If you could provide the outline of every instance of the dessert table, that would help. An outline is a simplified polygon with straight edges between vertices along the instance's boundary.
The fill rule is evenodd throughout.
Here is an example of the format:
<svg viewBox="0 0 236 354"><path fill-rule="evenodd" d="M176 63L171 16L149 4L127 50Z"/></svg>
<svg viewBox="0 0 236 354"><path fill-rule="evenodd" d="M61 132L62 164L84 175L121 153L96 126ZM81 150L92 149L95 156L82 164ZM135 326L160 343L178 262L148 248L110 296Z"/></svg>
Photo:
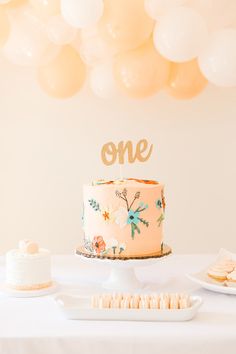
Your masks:
<svg viewBox="0 0 236 354"><path fill-rule="evenodd" d="M4 293L0 293L0 353L5 354L90 354L94 353L99 354L160 354L191 354L236 354L236 296L214 293L200 288L185 277L185 273L199 271L215 259L215 255L173 255L160 262L144 268L140 267L136 269L137 277L147 284L147 290L161 292L186 291L203 297L204 302L197 315L192 321L174 323L164 322L78 321L71 321L64 318L53 300L53 295L34 298L8 298ZM60 291L85 294L100 290L100 285L109 272L107 265L101 264L95 267L87 262L83 262L74 255L66 256L52 256L52 265L53 277L60 285ZM4 280L4 258L0 257L0 275L2 284Z"/></svg>

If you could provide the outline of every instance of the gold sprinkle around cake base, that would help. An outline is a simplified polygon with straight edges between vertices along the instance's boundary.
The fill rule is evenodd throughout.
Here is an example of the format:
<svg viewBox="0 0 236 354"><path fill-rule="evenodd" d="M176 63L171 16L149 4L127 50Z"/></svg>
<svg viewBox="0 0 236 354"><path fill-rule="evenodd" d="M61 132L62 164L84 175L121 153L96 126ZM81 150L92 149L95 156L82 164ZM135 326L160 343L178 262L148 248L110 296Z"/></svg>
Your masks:
<svg viewBox="0 0 236 354"><path fill-rule="evenodd" d="M161 258L169 255L172 253L172 249L167 245L164 244L162 250L148 254L140 256L141 255L123 256L119 255L117 256L113 255L109 255L93 254L91 253L82 246L80 246L76 249L76 253L77 255L81 255L88 258L108 259L113 260L135 260L144 259L157 258Z"/></svg>

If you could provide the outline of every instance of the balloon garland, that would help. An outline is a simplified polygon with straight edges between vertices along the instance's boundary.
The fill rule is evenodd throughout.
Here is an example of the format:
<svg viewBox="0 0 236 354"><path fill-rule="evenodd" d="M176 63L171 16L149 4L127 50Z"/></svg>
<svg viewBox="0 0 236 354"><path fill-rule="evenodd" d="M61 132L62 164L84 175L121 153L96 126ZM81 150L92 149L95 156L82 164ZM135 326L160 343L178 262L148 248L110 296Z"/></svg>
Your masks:
<svg viewBox="0 0 236 354"><path fill-rule="evenodd" d="M141 99L155 94L163 90L176 99L190 99L200 94L209 82L220 87L236 87L236 0L72 0L0 0L0 49L7 60L16 65L34 67L37 73L37 79L41 88L50 96L62 99L75 95L82 88L87 76L93 94L103 98L112 98L120 92L131 98Z"/></svg>

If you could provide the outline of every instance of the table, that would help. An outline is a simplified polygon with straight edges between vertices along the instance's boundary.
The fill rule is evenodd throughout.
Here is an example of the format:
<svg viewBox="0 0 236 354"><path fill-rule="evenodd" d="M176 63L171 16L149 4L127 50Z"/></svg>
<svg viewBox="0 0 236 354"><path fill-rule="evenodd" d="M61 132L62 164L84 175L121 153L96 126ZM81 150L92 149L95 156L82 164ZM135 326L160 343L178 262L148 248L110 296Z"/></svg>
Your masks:
<svg viewBox="0 0 236 354"><path fill-rule="evenodd" d="M64 319L54 302L52 296L47 296L39 298L10 298L2 294L0 296L0 354L7 354L132 354L196 354L236 354L236 296L213 293L198 287L183 275L187 272L197 272L214 260L215 255L172 255L164 261L145 268L137 268L137 275L141 281L150 282L151 290L164 291L189 291L204 298L204 303L195 319L189 322L173 323L80 321L72 321ZM61 285L61 291L65 291L87 293L92 289L97 290L100 284L108 274L109 270L105 264L96 267L80 261L76 256L58 256L52 256L52 264L53 276ZM0 270L1 282L4 278L4 259L0 257Z"/></svg>

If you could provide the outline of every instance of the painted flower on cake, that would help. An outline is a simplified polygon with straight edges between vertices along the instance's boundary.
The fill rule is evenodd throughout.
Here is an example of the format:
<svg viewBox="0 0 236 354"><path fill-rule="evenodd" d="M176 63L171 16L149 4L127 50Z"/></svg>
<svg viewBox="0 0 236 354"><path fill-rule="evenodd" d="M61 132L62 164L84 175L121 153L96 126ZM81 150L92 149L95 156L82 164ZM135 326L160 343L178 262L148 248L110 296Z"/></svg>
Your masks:
<svg viewBox="0 0 236 354"><path fill-rule="evenodd" d="M116 250L118 246L118 242L115 238L111 238L107 240L106 244L107 250L112 250L113 254L117 253L116 252Z"/></svg>
<svg viewBox="0 0 236 354"><path fill-rule="evenodd" d="M160 199L156 200L156 205L157 209L161 209L162 207L162 201L163 200Z"/></svg>
<svg viewBox="0 0 236 354"><path fill-rule="evenodd" d="M104 222L109 223L113 223L114 221L114 212L113 208L109 206L107 207L101 207L101 205L94 199L92 198L88 200L89 205L93 208L94 211L100 214Z"/></svg>
<svg viewBox="0 0 236 354"><path fill-rule="evenodd" d="M140 221L139 217L140 213L141 212L136 212L133 210L129 210L128 215L127 224L131 224L134 223L136 226Z"/></svg>
<svg viewBox="0 0 236 354"><path fill-rule="evenodd" d="M124 250L125 252L126 246L126 245L127 244L123 243L119 245L119 254L121 254Z"/></svg>
<svg viewBox="0 0 236 354"><path fill-rule="evenodd" d="M146 204L142 202L139 203L138 207L135 208L136 201L140 198L140 193L139 191L135 193L133 198L131 202L129 202L128 197L128 193L126 188L124 188L121 192L117 190L115 195L119 198L124 200L126 205L126 211L127 215L126 224L131 226L131 236L134 240L135 233L136 231L139 235L141 233L140 228L136 225L140 223L140 222L147 227L149 226L149 222L144 219L140 217L140 213L141 213L148 208L148 204ZM123 219L121 224L124 225L125 221L124 219Z"/></svg>
<svg viewBox="0 0 236 354"><path fill-rule="evenodd" d="M93 239L92 244L93 248L97 254L99 254L104 251L105 251L106 247L106 245L105 241L104 241L102 236L95 236Z"/></svg>
<svg viewBox="0 0 236 354"><path fill-rule="evenodd" d="M119 228L123 228L127 225L128 213L127 209L125 207L121 207L114 213L115 217L115 220L116 224L117 224L121 227Z"/></svg>
<svg viewBox="0 0 236 354"><path fill-rule="evenodd" d="M105 207L107 208L102 208L101 211L101 215L103 219L106 223L113 223L114 221L114 213L112 208L110 207Z"/></svg>
<svg viewBox="0 0 236 354"><path fill-rule="evenodd" d="M124 243L119 244L119 241L115 238L110 238L106 240L104 240L102 236L95 236L91 242L88 238L84 238L84 246L88 251L93 253L96 252L96 254L101 255L120 255L126 248L126 244Z"/></svg>
<svg viewBox="0 0 236 354"><path fill-rule="evenodd" d="M164 219L164 215L163 212L157 220L158 224L158 227L160 227Z"/></svg>

